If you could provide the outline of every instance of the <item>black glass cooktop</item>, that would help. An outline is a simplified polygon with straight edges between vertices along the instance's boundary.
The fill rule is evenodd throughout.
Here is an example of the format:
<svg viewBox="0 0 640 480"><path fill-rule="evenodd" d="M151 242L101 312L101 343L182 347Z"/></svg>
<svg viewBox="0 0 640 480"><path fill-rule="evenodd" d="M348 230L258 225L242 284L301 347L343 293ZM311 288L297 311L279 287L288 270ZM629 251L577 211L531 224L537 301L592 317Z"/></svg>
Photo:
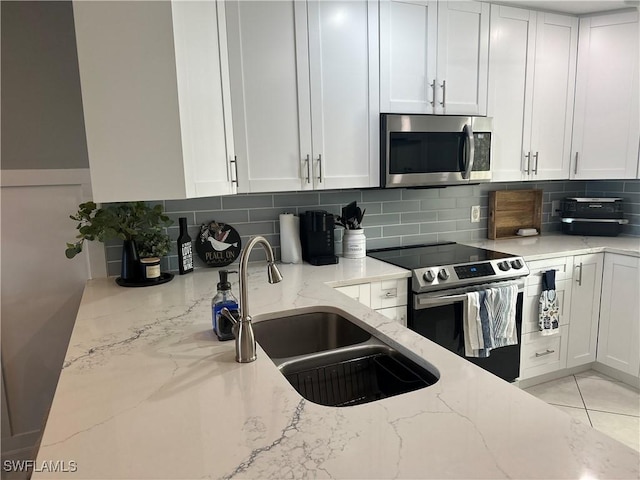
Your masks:
<svg viewBox="0 0 640 480"><path fill-rule="evenodd" d="M418 245L368 250L366 255L406 269L414 269L438 266L454 265L474 262L478 262L513 257L514 255L453 243Z"/></svg>

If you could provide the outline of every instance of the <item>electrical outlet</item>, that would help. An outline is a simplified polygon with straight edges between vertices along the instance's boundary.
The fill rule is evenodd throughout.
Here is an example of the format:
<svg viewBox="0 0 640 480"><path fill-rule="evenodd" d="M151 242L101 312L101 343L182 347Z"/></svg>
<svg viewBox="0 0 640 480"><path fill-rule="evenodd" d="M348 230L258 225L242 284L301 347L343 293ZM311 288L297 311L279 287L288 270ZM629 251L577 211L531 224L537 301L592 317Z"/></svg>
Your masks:
<svg viewBox="0 0 640 480"><path fill-rule="evenodd" d="M476 223L480 222L480 207L481 206L477 205L471 207L471 221L472 223Z"/></svg>
<svg viewBox="0 0 640 480"><path fill-rule="evenodd" d="M551 203L551 217L556 217L560 216L561 209L560 206L560 200L553 200Z"/></svg>

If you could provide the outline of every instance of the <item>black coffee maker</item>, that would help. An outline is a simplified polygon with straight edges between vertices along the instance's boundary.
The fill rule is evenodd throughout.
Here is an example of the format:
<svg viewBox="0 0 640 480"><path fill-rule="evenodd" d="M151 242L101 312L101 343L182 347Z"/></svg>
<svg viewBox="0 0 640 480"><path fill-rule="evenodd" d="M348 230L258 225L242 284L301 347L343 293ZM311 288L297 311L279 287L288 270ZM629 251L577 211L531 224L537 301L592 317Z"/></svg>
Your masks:
<svg viewBox="0 0 640 480"><path fill-rule="evenodd" d="M318 210L319 211L307 211L299 215L300 219L300 235L303 259L313 265L326 265L338 263L338 258L334 252L334 234L335 224L334 215L327 212Z"/></svg>

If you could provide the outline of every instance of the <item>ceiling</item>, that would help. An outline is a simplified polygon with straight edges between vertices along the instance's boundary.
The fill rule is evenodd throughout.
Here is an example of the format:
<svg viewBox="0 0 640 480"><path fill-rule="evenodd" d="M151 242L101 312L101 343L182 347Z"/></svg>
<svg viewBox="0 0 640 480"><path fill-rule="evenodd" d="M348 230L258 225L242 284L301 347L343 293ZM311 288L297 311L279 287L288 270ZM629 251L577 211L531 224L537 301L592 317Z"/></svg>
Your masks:
<svg viewBox="0 0 640 480"><path fill-rule="evenodd" d="M578 15L614 10L633 7L637 8L640 4L640 0L545 0L496 0L494 3L519 7L559 12Z"/></svg>

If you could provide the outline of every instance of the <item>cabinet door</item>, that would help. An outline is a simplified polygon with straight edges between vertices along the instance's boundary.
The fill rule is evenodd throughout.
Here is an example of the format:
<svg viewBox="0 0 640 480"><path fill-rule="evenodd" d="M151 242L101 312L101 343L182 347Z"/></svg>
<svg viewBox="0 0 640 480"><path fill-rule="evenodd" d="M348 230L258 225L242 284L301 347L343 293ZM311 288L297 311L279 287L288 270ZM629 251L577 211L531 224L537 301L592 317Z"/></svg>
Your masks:
<svg viewBox="0 0 640 480"><path fill-rule="evenodd" d="M572 367L595 361L598 332L598 326L600 303L600 295L602 284L603 254L588 254L574 257L574 267L573 284L571 296L571 317L569 323L569 333L567 355L567 367Z"/></svg>
<svg viewBox="0 0 640 480"><path fill-rule="evenodd" d="M640 290L640 258L613 254L605 254L603 275L597 350L597 361L632 375L637 375L640 364L640 343L638 339L640 335L640 312L638 298Z"/></svg>
<svg viewBox="0 0 640 480"><path fill-rule="evenodd" d="M535 51L536 13L528 10L491 5L491 32L489 66L488 115L493 118L492 157L493 181L521 180L531 158L525 158L525 154L529 152L529 144L523 145L524 132L530 130L530 106L532 102L532 88L527 89L527 85L531 85L533 80L533 68L528 67Z"/></svg>
<svg viewBox="0 0 640 480"><path fill-rule="evenodd" d="M380 0L380 108L382 112L401 113L434 113L436 71L437 15L437 2L433 0Z"/></svg>
<svg viewBox="0 0 640 480"><path fill-rule="evenodd" d="M236 172L231 172L234 156L230 95L224 2L190 2L180 1L172 3L173 25L184 172L187 197L201 197L236 193L234 180Z"/></svg>
<svg viewBox="0 0 640 480"><path fill-rule="evenodd" d="M294 1L227 1L226 8L232 110L238 173L238 191L246 192L285 191L312 188L311 178L307 174L310 169L311 153L311 125L309 91L308 45L306 33L306 4Z"/></svg>
<svg viewBox="0 0 640 480"><path fill-rule="evenodd" d="M578 29L578 19L575 17L539 12L537 17L531 129L531 138L529 152L531 165L528 180L568 179L571 154L571 137L573 121L574 92L576 68Z"/></svg>
<svg viewBox="0 0 640 480"><path fill-rule="evenodd" d="M364 305L370 308L371 304L371 286L368 282L363 284L350 285L341 287L337 287L334 289L346 295Z"/></svg>
<svg viewBox="0 0 640 480"><path fill-rule="evenodd" d="M313 184L315 189L356 188L379 186L379 162L378 19L377 3L366 1L308 1L309 54L311 97L313 157Z"/></svg>
<svg viewBox="0 0 640 480"><path fill-rule="evenodd" d="M407 327L407 305L399 306L385 308L376 310L379 313L387 318L396 322L403 326Z"/></svg>
<svg viewBox="0 0 640 480"><path fill-rule="evenodd" d="M609 14L581 18L580 22L574 127L572 149L572 179L602 179L635 178L637 173L640 120L640 108L638 70L639 45L638 28L638 10L630 12Z"/></svg>
<svg viewBox="0 0 640 480"><path fill-rule="evenodd" d="M220 63L217 9L220 5L213 2L149 2L124 1L120 2L73 2L79 69L94 201L100 202L169 199L231 193L228 164L226 127L221 77L226 67Z"/></svg>
<svg viewBox="0 0 640 480"><path fill-rule="evenodd" d="M437 68L436 113L475 115L486 115L489 44L489 20L490 8L488 3L452 1L454 2L438 2Z"/></svg>

